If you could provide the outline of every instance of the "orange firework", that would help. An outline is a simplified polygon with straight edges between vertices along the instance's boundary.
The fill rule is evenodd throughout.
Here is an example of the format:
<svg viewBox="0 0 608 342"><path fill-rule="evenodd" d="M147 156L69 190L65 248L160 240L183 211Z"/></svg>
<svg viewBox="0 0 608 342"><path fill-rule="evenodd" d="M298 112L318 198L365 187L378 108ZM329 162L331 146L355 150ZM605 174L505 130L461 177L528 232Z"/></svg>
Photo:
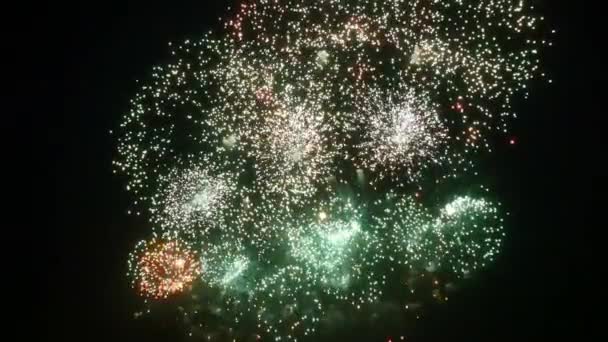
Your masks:
<svg viewBox="0 0 608 342"><path fill-rule="evenodd" d="M194 253L186 246L178 241L157 241L153 239L150 243L144 243L140 253L137 254L137 259L135 264L133 284L143 296L157 299L166 298L172 295L180 293L191 286L192 283L200 273L200 265Z"/></svg>

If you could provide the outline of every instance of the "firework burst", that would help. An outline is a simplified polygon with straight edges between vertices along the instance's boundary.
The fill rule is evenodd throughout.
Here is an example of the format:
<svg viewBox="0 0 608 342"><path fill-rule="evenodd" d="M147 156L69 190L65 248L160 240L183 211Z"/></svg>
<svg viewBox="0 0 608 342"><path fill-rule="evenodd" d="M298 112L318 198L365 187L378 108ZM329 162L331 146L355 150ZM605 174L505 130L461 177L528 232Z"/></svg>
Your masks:
<svg viewBox="0 0 608 342"><path fill-rule="evenodd" d="M114 171L126 177L126 187L135 197L131 211L149 218L155 237L138 245L129 262L133 284L144 297L159 299L187 291L195 281L192 310L182 309L192 329L214 329L206 322L254 320L256 333L290 339L313 334L329 312L357 312L374 309L405 278L409 291L403 307L410 311L422 302L415 290L419 278L456 280L490 264L499 252L504 237L503 212L498 202L470 193L442 193L451 179L471 184L469 177L478 173L475 162L482 150L492 151L492 137L508 132L509 122L515 115L511 104L516 95L526 96L529 82L541 76L539 51L550 43L542 38L542 20L525 1L497 0L354 0L255 0L239 6L232 17L225 19L225 35L206 34L202 39L171 46L171 62L154 68L151 78L141 86L117 131L118 151ZM204 301L198 288L219 289L216 299ZM433 280L429 297L444 300L443 290ZM420 194L435 192L438 203L422 203ZM251 335L234 328L228 333L235 338ZM215 318L200 317L203 310Z"/></svg>
<svg viewBox="0 0 608 342"><path fill-rule="evenodd" d="M132 270L133 286L139 291L142 296L157 299L161 299L178 294L188 289L200 272L199 264L194 254L191 250L178 240L160 240L154 239L148 242L143 242L138 245L136 252L132 254Z"/></svg>

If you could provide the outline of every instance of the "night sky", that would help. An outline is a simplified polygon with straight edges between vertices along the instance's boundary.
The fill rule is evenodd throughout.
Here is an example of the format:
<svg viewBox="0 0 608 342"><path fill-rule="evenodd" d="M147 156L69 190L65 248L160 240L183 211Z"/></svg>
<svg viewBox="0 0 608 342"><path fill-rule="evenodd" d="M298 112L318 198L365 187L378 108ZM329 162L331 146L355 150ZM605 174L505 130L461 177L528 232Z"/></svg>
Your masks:
<svg viewBox="0 0 608 342"><path fill-rule="evenodd" d="M37 9L49 24L39 32L40 49L50 53L48 75L56 81L39 81L44 98L62 101L62 110L55 115L41 111L40 126L48 148L47 167L53 176L54 195L52 199L54 227L50 227L46 241L48 269L47 285L50 301L43 319L48 323L49 334L65 341L180 341L182 332L170 314L159 314L145 320L134 320L133 315L138 299L126 279L127 256L136 241L148 235L146 222L126 215L129 198L120 179L112 174L111 163L116 145L109 133L128 109L128 101L136 89L135 79L145 79L153 65L163 63L168 57L167 43L197 37L217 24L228 1L192 1L153 3L138 1L91 1L75 5L55 5ZM545 67L554 84L534 83L529 100L516 102L520 117L512 131L517 143L513 148L507 144L483 163L485 174L489 175L496 194L511 213L506 223L507 234L506 247L494 266L483 272L462 291L450 298L449 304L433 309L409 334L416 341L439 341L452 340L485 341L553 340L553 336L578 336L587 323L585 306L596 294L574 290L589 277L581 268L592 255L585 247L586 233L589 228L585 218L575 217L574 213L588 205L584 191L590 190L592 178L577 178L579 162L587 157L574 143L582 135L577 118L595 115L585 104L592 95L583 69L589 66L575 61L579 50L572 47L582 42L583 13L564 1L552 1L544 7L546 19L558 30L554 47L545 53ZM356 340L384 341L390 336L399 338L399 327L378 327L369 331L345 331L341 337ZM42 98L35 106L44 107Z"/></svg>

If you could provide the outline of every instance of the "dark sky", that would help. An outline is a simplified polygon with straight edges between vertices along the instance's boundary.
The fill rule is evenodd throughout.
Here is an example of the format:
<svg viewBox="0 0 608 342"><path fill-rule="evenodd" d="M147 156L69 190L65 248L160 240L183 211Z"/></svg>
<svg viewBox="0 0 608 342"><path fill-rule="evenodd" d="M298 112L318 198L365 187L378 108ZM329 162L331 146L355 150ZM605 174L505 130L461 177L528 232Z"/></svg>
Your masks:
<svg viewBox="0 0 608 342"><path fill-rule="evenodd" d="M36 84L42 95L40 102L31 104L41 113L38 122L49 153L46 161L53 176L54 198L54 229L50 230L46 240L48 268L47 287L49 296L48 311L41 318L48 323L49 334L65 341L179 341L180 333L162 319L145 323L131 320L136 297L129 288L125 275L127 254L137 240L146 236L147 225L124 214L129 199L120 182L110 171L115 145L108 131L117 125L135 89L135 79L145 78L152 66L167 58L167 42L197 37L214 25L228 1L170 1L162 2L106 0L72 5L54 4L37 8L40 28L31 38L39 43L35 47L50 55L45 62L50 64ZM588 84L576 47L585 40L583 13L564 1L552 1L544 6L547 18L558 30L554 48L548 51L546 66L555 81L553 85L539 84L532 89L530 101L517 103L521 116L514 130L519 145L491 159L488 169L494 178L495 190L511 211L506 249L494 268L480 276L480 280L454 298L453 302L431 313L416 329L417 341L436 341L453 340L486 341L553 340L552 336L571 336L586 324L584 304L596 295L575 290L588 279L582 268L591 254L585 247L586 220L572 215L584 206L590 180L577 178L579 161L586 157L573 141L583 139L577 117L590 115L591 109L584 106L591 93L584 85ZM44 104L61 102L61 111L55 116L44 110ZM379 342L386 338L385 331L367 332Z"/></svg>

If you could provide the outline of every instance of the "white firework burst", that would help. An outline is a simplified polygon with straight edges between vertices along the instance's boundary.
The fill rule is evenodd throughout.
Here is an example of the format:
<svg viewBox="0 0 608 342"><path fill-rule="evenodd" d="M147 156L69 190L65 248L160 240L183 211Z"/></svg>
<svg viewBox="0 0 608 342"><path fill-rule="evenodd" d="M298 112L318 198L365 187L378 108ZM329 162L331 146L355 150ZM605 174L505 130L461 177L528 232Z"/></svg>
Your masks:
<svg viewBox="0 0 608 342"><path fill-rule="evenodd" d="M446 130L438 116L437 111L431 107L426 97L416 95L413 91L408 91L403 94L384 96L377 92L366 98L360 108L360 116L365 127L362 141L359 145L361 152L360 167L376 171L380 169L387 171L392 177L401 177L405 171L409 180L415 180L426 165L439 162L438 155L445 146L447 135Z"/></svg>
<svg viewBox="0 0 608 342"><path fill-rule="evenodd" d="M333 156L327 145L324 135L326 128L324 122L324 113L314 103L310 105L305 104L291 105L278 108L268 115L261 126L256 128L256 139L253 145L253 152L257 161L256 172L264 187L274 193L289 194L314 194L317 185L326 177L330 175Z"/></svg>
<svg viewBox="0 0 608 342"><path fill-rule="evenodd" d="M155 222L165 229L173 229L189 231L200 233L206 232L217 225L219 220L225 215L238 191L236 174L229 172L213 172L210 168L197 167L186 170L175 170L160 183L164 186L155 197L154 216Z"/></svg>

